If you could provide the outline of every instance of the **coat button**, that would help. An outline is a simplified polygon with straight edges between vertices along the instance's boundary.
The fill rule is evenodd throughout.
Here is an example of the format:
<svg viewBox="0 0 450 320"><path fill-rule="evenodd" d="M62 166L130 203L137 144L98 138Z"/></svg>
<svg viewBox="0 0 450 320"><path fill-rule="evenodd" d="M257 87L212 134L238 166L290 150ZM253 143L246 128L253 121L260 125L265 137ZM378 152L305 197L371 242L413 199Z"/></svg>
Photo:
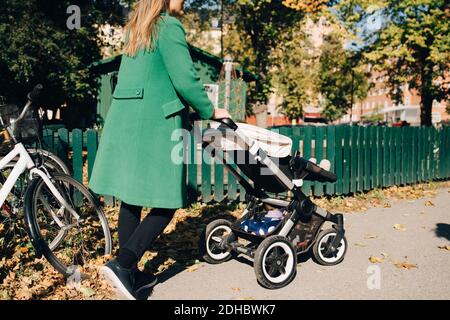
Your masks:
<svg viewBox="0 0 450 320"><path fill-rule="evenodd" d="M141 90L136 90L136 95L139 95L141 92Z"/></svg>

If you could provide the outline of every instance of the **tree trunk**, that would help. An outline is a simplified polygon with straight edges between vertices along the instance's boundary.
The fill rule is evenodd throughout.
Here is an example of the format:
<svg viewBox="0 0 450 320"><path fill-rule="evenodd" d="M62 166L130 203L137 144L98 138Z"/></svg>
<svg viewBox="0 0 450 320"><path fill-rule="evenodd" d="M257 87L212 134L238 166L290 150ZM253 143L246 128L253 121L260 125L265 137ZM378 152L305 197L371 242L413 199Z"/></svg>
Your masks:
<svg viewBox="0 0 450 320"><path fill-rule="evenodd" d="M421 96L421 125L424 126L432 126L432 109L433 99L432 95L431 95L427 93L422 93Z"/></svg>

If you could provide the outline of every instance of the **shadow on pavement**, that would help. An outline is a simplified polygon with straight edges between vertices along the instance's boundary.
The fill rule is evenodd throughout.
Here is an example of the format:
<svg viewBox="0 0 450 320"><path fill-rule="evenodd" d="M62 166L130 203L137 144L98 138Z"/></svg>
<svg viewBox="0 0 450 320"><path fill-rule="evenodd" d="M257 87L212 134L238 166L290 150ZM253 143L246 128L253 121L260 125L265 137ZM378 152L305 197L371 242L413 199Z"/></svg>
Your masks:
<svg viewBox="0 0 450 320"><path fill-rule="evenodd" d="M450 224L442 223L437 223L436 226L435 232L438 237L445 238L450 241Z"/></svg>

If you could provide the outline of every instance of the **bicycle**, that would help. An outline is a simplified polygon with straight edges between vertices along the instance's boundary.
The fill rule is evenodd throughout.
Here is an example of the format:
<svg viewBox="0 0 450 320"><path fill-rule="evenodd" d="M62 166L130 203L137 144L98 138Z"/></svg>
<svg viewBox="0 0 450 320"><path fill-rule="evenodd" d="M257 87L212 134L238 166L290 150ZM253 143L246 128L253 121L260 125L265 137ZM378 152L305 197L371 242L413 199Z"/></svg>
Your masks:
<svg viewBox="0 0 450 320"><path fill-rule="evenodd" d="M12 162L15 165L0 188L0 207L2 207L21 175L28 172L31 182L26 188L24 199L24 215L26 227L37 257L45 257L51 265L66 277L68 277L78 270L74 266L84 267L97 258L111 253L112 242L107 220L97 200L85 186L67 174L50 173L42 162L34 161L29 151L16 137L16 126L21 121L32 106L42 89L42 85L37 85L27 96L28 100L19 116L8 123L4 123L0 112L1 130L7 129L14 143L12 150L0 160L0 172Z"/></svg>

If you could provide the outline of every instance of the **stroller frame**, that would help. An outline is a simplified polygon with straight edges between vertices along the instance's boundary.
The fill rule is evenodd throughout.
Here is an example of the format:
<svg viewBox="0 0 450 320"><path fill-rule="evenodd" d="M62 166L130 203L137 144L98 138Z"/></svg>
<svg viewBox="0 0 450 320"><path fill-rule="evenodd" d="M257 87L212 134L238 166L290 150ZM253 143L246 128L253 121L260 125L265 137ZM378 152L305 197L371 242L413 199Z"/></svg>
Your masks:
<svg viewBox="0 0 450 320"><path fill-rule="evenodd" d="M326 244L325 255L332 255L336 253L340 244L344 240L344 219L342 214L332 214L314 204L301 190L303 180L309 173L301 172L291 180L272 160L265 151L258 147L257 142L248 138L231 119L221 119L218 131L223 133L230 129L243 142L252 158L265 166L288 191L292 192L292 200L288 201L270 197L261 187L253 186L235 169L226 160L215 148L209 147L213 140L203 137L203 148L210 152L211 156L224 165L227 169L237 180L246 191L245 202L247 206L240 218L230 225L231 232L222 238L218 247L224 251L243 254L253 259L260 244L266 239L272 236L280 236L292 243L295 236L295 227L300 224L307 225L314 223L310 230L312 241L299 247L295 245L296 255L307 252L318 239L319 232L326 221L332 222L335 233L334 239ZM268 234L262 236L247 232L240 228L241 222L252 218L257 210L261 205L267 205L278 208L286 208L287 212L278 226ZM277 284L264 281L259 281L263 286L271 289L283 287L288 283ZM239 243L239 238L249 241L251 245ZM330 263L329 265L338 263ZM247 177L252 180L252 177ZM212 261L206 261L216 263Z"/></svg>

